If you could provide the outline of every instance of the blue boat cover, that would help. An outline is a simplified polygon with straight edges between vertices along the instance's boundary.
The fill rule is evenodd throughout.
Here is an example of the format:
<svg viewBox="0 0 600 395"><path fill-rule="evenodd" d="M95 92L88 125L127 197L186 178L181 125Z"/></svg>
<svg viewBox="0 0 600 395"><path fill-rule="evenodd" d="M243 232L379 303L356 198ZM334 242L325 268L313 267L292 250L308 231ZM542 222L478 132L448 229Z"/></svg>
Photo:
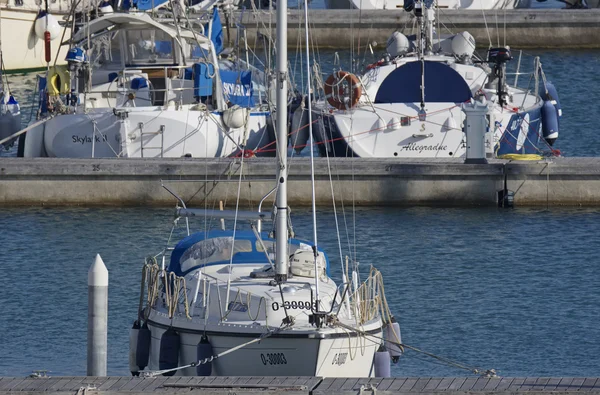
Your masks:
<svg viewBox="0 0 600 395"><path fill-rule="evenodd" d="M459 73L444 63L429 61L424 61L425 102L443 102L462 103L470 100L472 96L471 91L467 83ZM393 71L385 78L376 94L375 103L421 103L421 64L418 60L406 64Z"/></svg>
<svg viewBox="0 0 600 395"><path fill-rule="evenodd" d="M187 251L193 248L196 244L205 240L218 239L226 240L233 237L233 231L212 230L208 232L198 232L190 235L183 239L177 244L172 252L168 269L181 277L197 267L186 268L182 271L181 262L182 258ZM236 241L249 241L251 246L251 251L237 252L233 255L233 259L232 264L243 264L260 263L269 264L264 251L259 251L257 248L256 237L253 231L243 230L237 230L235 234ZM218 248L217 242L214 246L210 245L205 249L198 249L193 252L194 256L205 254L207 258L216 251L212 251ZM301 243L312 247L315 243L296 239L289 239L290 245L300 246ZM207 266L224 264L229 263L229 256L225 260L214 260L206 259L211 262L201 266ZM268 244L276 242L264 233L260 235L263 243ZM320 248L317 249L324 254L326 265L326 271L329 276L330 273L330 264L326 253ZM200 259L202 257L198 256L196 258Z"/></svg>
<svg viewBox="0 0 600 395"><path fill-rule="evenodd" d="M246 71L233 71L221 70L220 72L225 98L233 105L238 105L242 107L250 107L254 106L252 82L252 72L248 70Z"/></svg>
<svg viewBox="0 0 600 395"><path fill-rule="evenodd" d="M134 0L133 3L137 6L138 10L145 11L150 10L154 7L156 7L163 4L167 2L167 0Z"/></svg>
<svg viewBox="0 0 600 395"><path fill-rule="evenodd" d="M213 87L214 67L212 64L202 63L195 63L193 66L194 92L194 97L212 96Z"/></svg>
<svg viewBox="0 0 600 395"><path fill-rule="evenodd" d="M219 54L223 49L223 30L218 11L217 7L213 7L212 27L211 34L210 38L213 43L216 53ZM205 33L208 34L209 30L209 24L205 24Z"/></svg>

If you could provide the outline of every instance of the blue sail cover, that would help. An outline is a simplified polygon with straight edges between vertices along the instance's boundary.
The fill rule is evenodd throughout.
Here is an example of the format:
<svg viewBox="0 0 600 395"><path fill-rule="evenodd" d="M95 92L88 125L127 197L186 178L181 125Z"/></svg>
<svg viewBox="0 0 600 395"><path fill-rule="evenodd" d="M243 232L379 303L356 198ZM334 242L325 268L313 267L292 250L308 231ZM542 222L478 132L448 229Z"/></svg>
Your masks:
<svg viewBox="0 0 600 395"><path fill-rule="evenodd" d="M252 82L252 71L233 71L221 70L220 74L223 86L223 89L226 100L233 105L238 105L242 107L250 107L254 106Z"/></svg>
<svg viewBox="0 0 600 395"><path fill-rule="evenodd" d="M460 74L446 64L438 62L424 61L425 89L425 103L443 102L462 103L470 100L472 96L471 91L467 83ZM375 98L375 103L421 103L421 62L414 61L397 68L388 75L381 84Z"/></svg>
<svg viewBox="0 0 600 395"><path fill-rule="evenodd" d="M133 3L137 5L138 10L145 11L151 10L154 7L152 6L156 7L163 4L167 2L167 0L134 0Z"/></svg>
<svg viewBox="0 0 600 395"><path fill-rule="evenodd" d="M210 32L211 35L210 38L214 46L216 54L219 54L223 49L223 30L218 11L218 7L214 7L213 10L212 25L212 29ZM205 32L209 32L209 24L205 24Z"/></svg>

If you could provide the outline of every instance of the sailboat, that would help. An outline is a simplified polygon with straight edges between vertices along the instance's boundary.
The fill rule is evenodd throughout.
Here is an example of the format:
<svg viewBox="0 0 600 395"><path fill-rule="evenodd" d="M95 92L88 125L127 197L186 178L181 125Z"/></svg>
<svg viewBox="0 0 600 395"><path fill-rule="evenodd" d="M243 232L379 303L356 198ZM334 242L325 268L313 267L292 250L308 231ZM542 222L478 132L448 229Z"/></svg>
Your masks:
<svg viewBox="0 0 600 395"><path fill-rule="evenodd" d="M355 265L346 263L340 284L332 280L328 255L317 243L316 230L312 241L301 240L291 236L288 228L290 221L287 200L287 144L277 144L275 188L261 200L257 211L225 211L188 208L180 197L175 222L185 221L185 237L173 247L168 246L157 255L150 257L144 265L141 300L146 300L145 306L141 305L130 337L130 368L133 374L158 375L279 376L366 377L389 374L390 359L397 360L401 352L400 329L390 313L384 295L382 274L374 268L362 279ZM278 2L277 51L277 108L287 109L286 0ZM213 218L234 220L233 230L206 229L191 233L189 221L194 218L209 221ZM276 121L278 142L287 141L287 111L278 111ZM272 192L276 193L274 213L260 211L262 203ZM263 224L274 217L272 233L262 232ZM250 229L243 230L238 226L242 221L251 223Z"/></svg>
<svg viewBox="0 0 600 395"><path fill-rule="evenodd" d="M517 86L517 77L524 72L517 67L514 85L510 85L507 76L507 64L514 58L510 47L491 47L484 59L475 54L475 39L467 31L448 36L435 35L436 10L432 1L406 1L404 6L406 11L413 14L418 24L416 35L408 36L396 31L387 41L386 52L382 59L370 64L359 76L339 69L329 76L323 85L324 95L313 107L320 115L321 135L319 148L322 155L337 156L421 158L459 158L465 155L466 141L463 129L466 115L461 107L472 100L486 102L489 110L487 115L489 130L486 134L486 155L498 157L509 154L539 154L554 153L552 146L559 134L559 123L562 112L556 88L546 77L538 57L534 59L531 76L528 87Z"/></svg>
<svg viewBox="0 0 600 395"><path fill-rule="evenodd" d="M39 123L21 137L20 144L23 157L58 157L81 158L116 157L223 157L253 152L272 141L269 101L257 90L257 73L231 56L222 59L221 54L224 50L222 26L216 7L211 18L206 26L189 19L185 15L157 18L145 12L107 13L86 23L71 39L73 45L66 57L68 65L51 67L46 75L40 79Z"/></svg>

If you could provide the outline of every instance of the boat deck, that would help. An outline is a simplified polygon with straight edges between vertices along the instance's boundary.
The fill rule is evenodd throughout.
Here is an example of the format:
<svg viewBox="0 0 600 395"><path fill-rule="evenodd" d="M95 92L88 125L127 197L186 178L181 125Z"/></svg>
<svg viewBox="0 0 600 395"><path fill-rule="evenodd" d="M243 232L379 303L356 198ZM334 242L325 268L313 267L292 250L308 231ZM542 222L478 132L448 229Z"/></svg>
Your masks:
<svg viewBox="0 0 600 395"><path fill-rule="evenodd" d="M537 393L567 394L576 393L600 394L600 378L568 377L499 377L495 378L473 377L365 378L274 377L164 377L150 378L128 377L72 377L30 378L0 377L0 394L13 395L17 392L31 394L52 392L85 395L92 393L106 395L120 393L126 394L143 393L192 393L238 395L252 393L274 393L322 395L357 394L367 393L422 394L442 393L449 394L512 394L533 391Z"/></svg>

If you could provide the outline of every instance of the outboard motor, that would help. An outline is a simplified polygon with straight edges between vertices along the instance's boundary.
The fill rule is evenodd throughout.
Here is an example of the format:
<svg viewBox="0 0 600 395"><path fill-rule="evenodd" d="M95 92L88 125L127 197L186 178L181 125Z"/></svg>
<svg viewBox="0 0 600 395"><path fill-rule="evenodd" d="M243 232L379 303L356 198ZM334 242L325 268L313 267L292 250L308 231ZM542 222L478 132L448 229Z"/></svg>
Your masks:
<svg viewBox="0 0 600 395"><path fill-rule="evenodd" d="M89 61L85 50L79 47L73 47L68 52L65 59L68 64L68 68L70 72L71 78L70 84L71 92L67 97L67 104L71 106L75 106L78 104L79 82L79 78L80 74L83 74L83 70Z"/></svg>
<svg viewBox="0 0 600 395"><path fill-rule="evenodd" d="M500 47L496 48L492 48L488 50L488 57L487 62L492 64L492 72L491 79L498 79L497 84L497 92L499 104L502 106L508 104L508 93L506 85L506 63L512 59L512 55L508 47Z"/></svg>

